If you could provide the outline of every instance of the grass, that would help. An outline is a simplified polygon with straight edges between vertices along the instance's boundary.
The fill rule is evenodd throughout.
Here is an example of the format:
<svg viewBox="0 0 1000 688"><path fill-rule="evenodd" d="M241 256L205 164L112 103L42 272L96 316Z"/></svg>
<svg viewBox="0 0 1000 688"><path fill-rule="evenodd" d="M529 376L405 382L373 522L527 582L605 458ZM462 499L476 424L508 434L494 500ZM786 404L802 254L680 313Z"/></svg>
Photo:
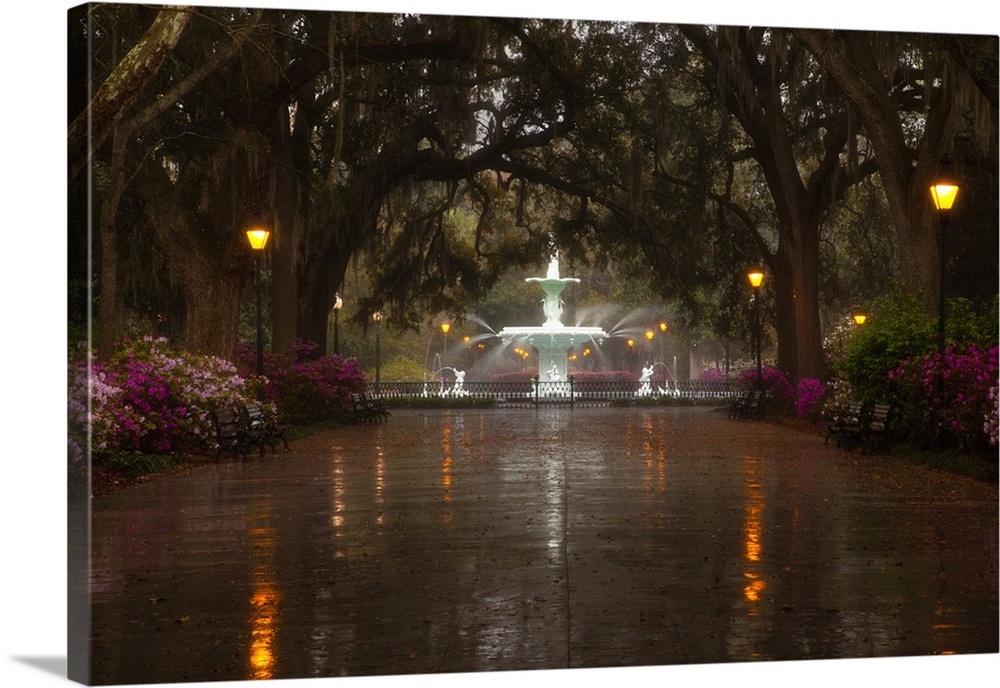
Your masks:
<svg viewBox="0 0 1000 688"><path fill-rule="evenodd" d="M992 461L979 455L958 450L933 451L906 444L901 444L893 448L892 454L906 459L917 464L986 482L997 483L1000 476L1000 469L995 455Z"/></svg>

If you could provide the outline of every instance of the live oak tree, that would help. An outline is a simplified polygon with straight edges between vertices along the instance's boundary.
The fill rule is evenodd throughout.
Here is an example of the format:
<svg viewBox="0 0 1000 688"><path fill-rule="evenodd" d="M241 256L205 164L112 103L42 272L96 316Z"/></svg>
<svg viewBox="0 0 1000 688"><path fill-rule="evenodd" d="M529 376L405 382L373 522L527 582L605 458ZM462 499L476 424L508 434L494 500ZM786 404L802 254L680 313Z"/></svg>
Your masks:
<svg viewBox="0 0 1000 688"><path fill-rule="evenodd" d="M375 308L391 308L397 322L416 325L429 312L460 309L482 295L506 269L542 255L551 234L568 255L634 265L664 298L674 298L693 326L704 322L721 335L746 325L743 266L761 254L772 264L780 365L794 376L819 376L819 241L826 212L854 182L875 168L853 143L862 140L846 98L792 34L762 30L661 26L615 23L195 8L156 70L134 80L139 88L107 125L107 138L93 141L94 199L100 209L101 350L113 345L121 317L120 285L145 280L134 246L148 247L168 273L186 345L193 350L229 356L237 340L238 307L254 273L242 226L248 211L267 211L274 233L267 261L272 343L283 350L298 336L324 344L328 312L352 260L369 260L371 292L352 308L354 317L367 319ZM104 6L105 26L121 31L120 50L148 39L125 9ZM114 54L95 73L95 87L118 70Z"/></svg>
<svg viewBox="0 0 1000 688"><path fill-rule="evenodd" d="M982 166L996 181L997 73L997 37L897 34L876 34L852 30L795 30L796 36L805 43L848 98L864 125L864 135L871 143L901 253L900 269L902 280L912 292L920 294L929 311L936 308L938 289L938 267L937 218L927 190L944 154L956 156L959 165Z"/></svg>

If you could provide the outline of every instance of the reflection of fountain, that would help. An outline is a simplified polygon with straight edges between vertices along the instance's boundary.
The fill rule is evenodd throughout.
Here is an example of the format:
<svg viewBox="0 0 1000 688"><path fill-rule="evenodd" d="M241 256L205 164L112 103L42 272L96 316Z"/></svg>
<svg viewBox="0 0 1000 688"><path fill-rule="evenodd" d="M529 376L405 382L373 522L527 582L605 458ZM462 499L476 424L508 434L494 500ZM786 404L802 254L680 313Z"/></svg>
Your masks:
<svg viewBox="0 0 1000 688"><path fill-rule="evenodd" d="M517 340L532 346L538 353L538 380L543 381L566 381L568 374L569 347L589 341L598 344L608 336L600 327L567 326L562 323L563 304L561 294L568 283L579 283L579 278L561 278L559 272L558 255L554 250L545 277L528 278L524 281L539 284L545 295L542 300L545 323L539 327L506 327L498 334L505 345Z"/></svg>

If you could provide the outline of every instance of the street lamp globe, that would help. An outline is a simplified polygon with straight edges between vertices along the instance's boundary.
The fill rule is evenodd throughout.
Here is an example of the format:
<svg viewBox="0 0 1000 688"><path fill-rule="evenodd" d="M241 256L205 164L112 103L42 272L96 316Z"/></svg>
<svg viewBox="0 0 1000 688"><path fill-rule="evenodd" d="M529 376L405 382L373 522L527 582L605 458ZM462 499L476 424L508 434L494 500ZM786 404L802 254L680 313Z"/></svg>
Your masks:
<svg viewBox="0 0 1000 688"><path fill-rule="evenodd" d="M960 188L958 180L954 173L951 159L946 156L940 162L937 174L930 187L930 192L935 208L940 212L947 212L951 210L958 194Z"/></svg>
<svg viewBox="0 0 1000 688"><path fill-rule="evenodd" d="M852 320L854 324L859 326L864 324L867 319L867 315L863 309L858 306L852 307L851 316Z"/></svg>
<svg viewBox="0 0 1000 688"><path fill-rule="evenodd" d="M271 232L265 227L259 225L255 225L246 230L246 234L251 247L255 251L262 251L266 246Z"/></svg>

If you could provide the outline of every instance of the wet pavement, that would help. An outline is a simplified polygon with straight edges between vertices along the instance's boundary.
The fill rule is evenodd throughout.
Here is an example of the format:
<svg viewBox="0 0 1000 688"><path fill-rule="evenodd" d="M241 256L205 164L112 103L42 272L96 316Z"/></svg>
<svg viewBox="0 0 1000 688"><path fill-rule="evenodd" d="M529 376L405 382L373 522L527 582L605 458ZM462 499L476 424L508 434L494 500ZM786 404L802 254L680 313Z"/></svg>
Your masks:
<svg viewBox="0 0 1000 688"><path fill-rule="evenodd" d="M885 456L865 456L824 445L819 434L784 425L727 420L725 413L701 408L543 408L476 411L396 411L386 424L345 428L293 442L292 452L221 463L123 490L93 501L92 612L93 684L378 675L984 653L998 649L998 485L980 483Z"/></svg>

